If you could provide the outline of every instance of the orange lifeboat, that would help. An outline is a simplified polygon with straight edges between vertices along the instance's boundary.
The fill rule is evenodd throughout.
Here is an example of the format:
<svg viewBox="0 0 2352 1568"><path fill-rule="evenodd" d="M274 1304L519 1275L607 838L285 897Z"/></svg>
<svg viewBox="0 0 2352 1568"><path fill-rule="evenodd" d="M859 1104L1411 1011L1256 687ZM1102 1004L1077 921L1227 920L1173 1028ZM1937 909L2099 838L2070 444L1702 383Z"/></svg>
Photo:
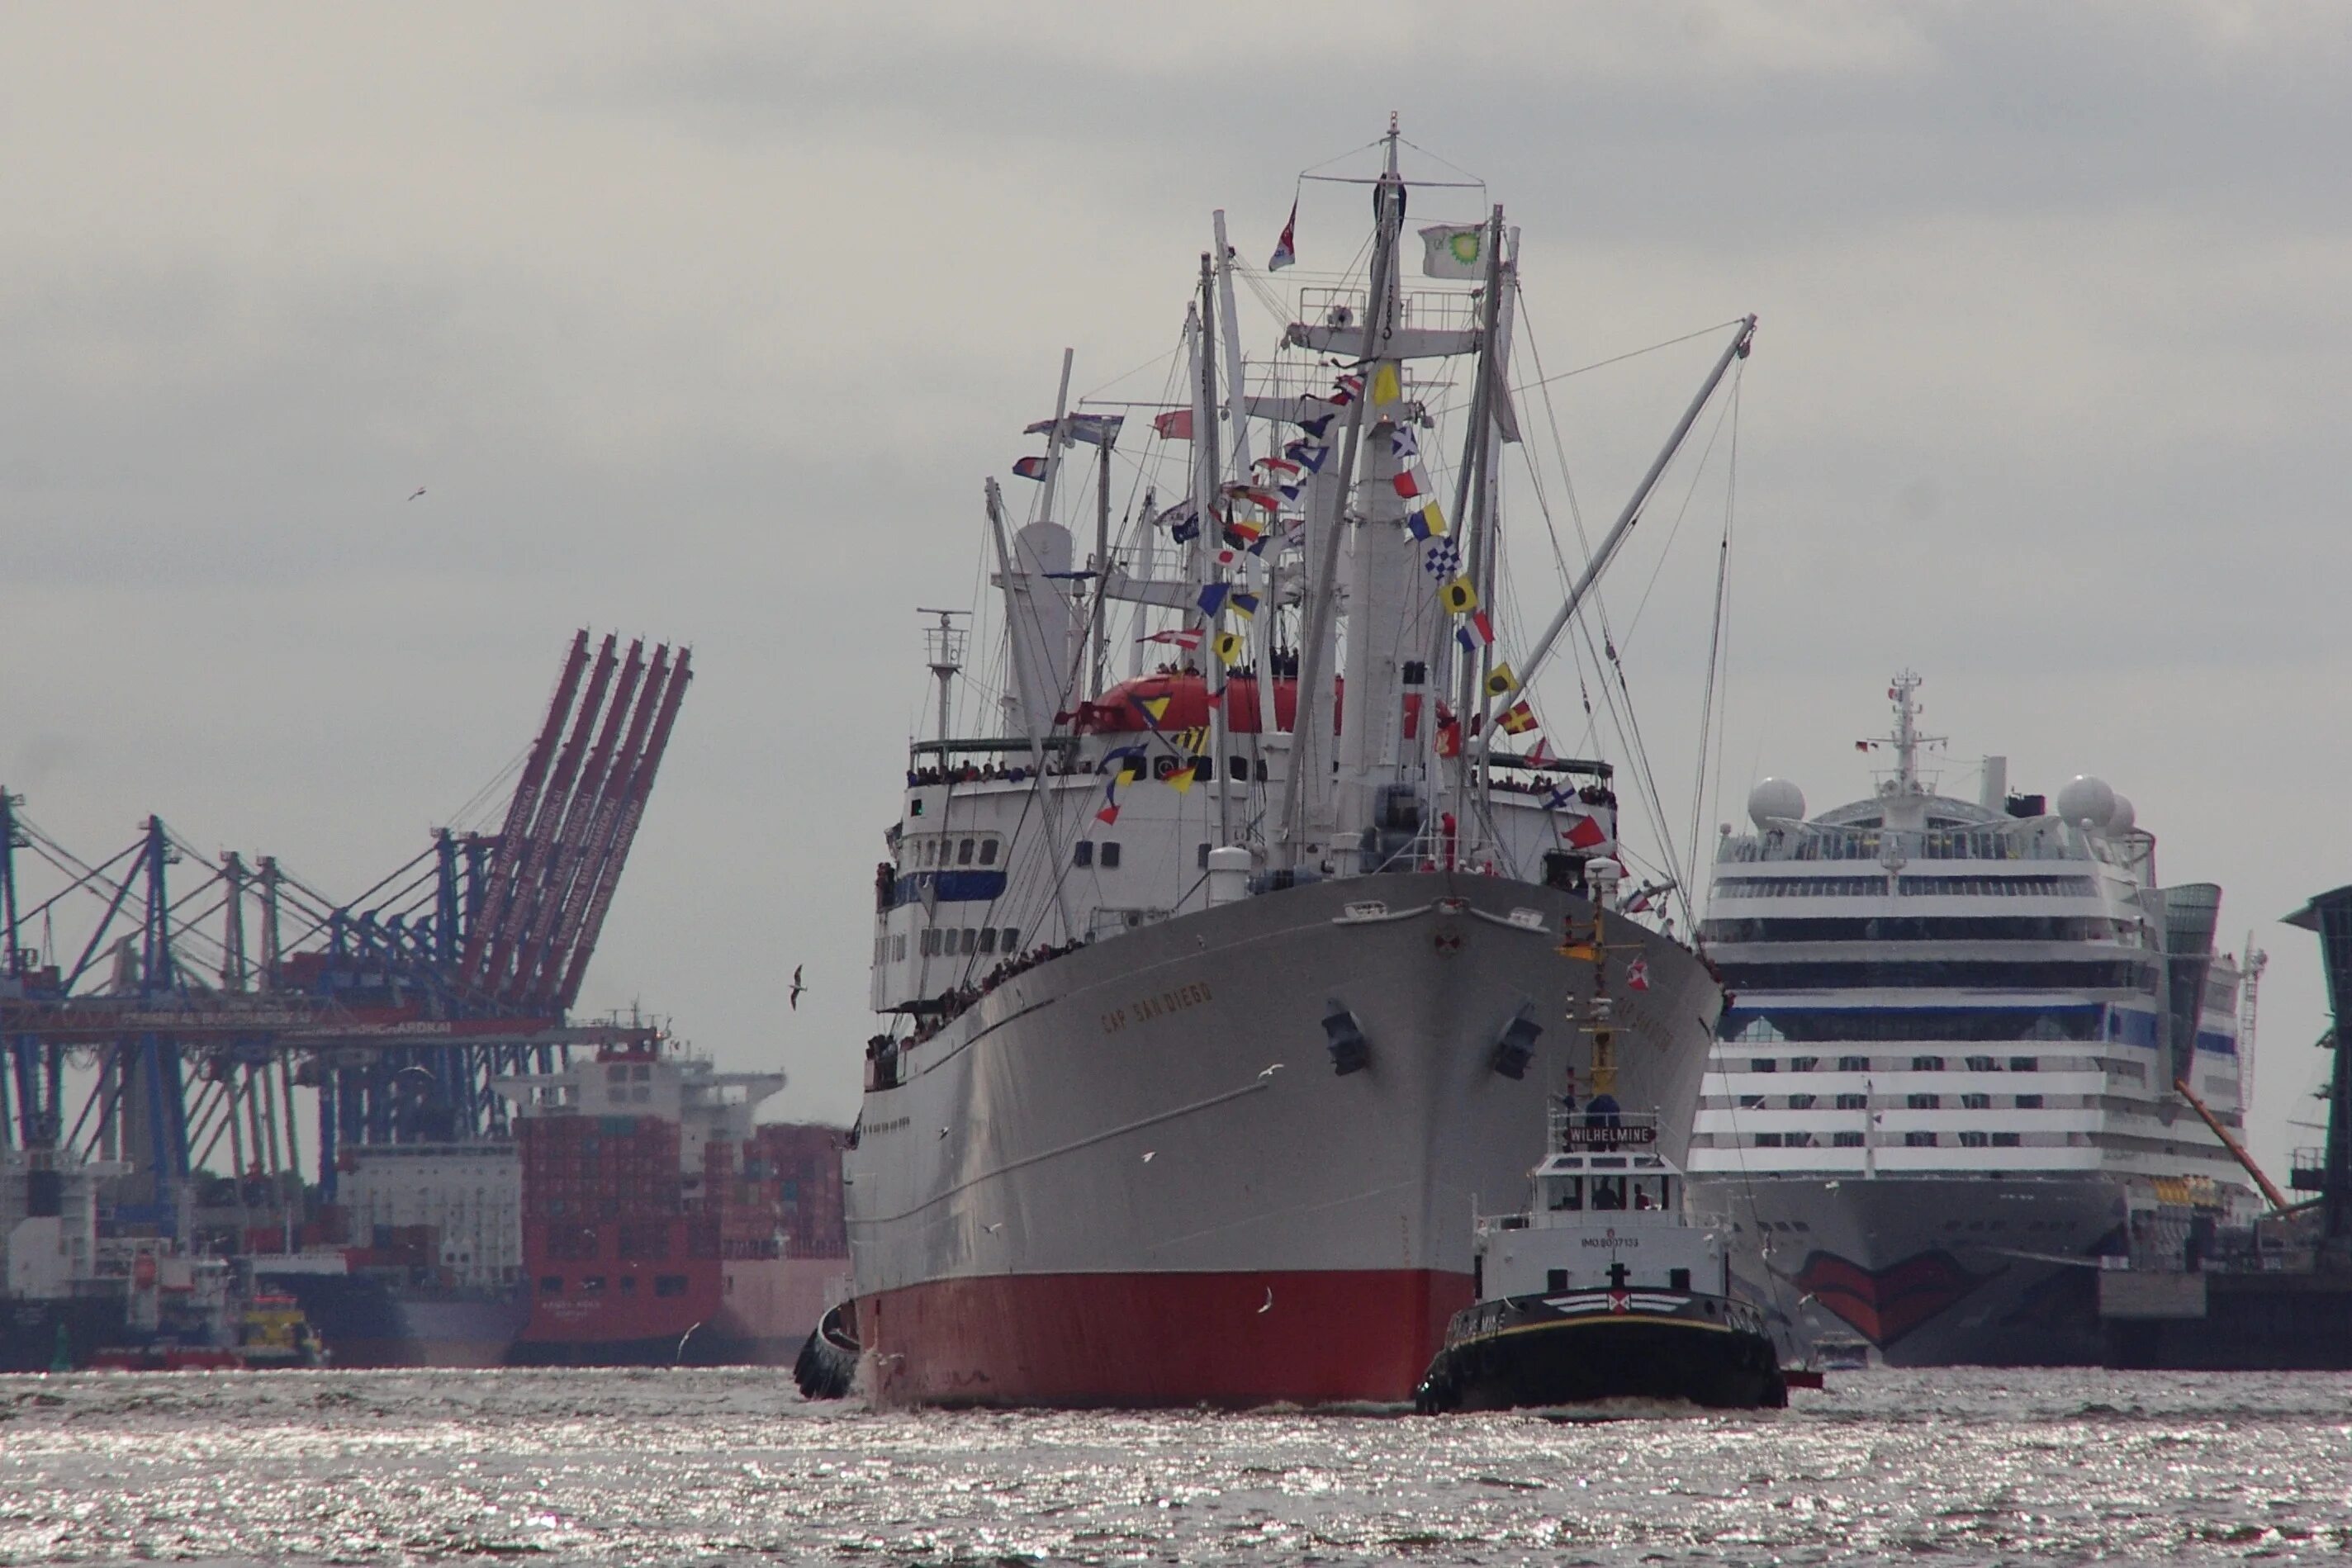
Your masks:
<svg viewBox="0 0 2352 1568"><path fill-rule="evenodd" d="M1208 684L1202 674L1155 674L1134 678L1108 688L1098 701L1081 704L1071 722L1076 734L1112 735L1139 732L1153 728L1182 730L1210 724ZM1261 727L1256 676L1230 677L1222 690L1228 733L1256 734ZM1296 727L1297 680L1277 677L1275 683L1275 703L1277 728L1287 733ZM1339 732L1344 682L1335 679L1334 733ZM1168 705L1155 723L1148 716L1143 705L1165 697Z"/></svg>

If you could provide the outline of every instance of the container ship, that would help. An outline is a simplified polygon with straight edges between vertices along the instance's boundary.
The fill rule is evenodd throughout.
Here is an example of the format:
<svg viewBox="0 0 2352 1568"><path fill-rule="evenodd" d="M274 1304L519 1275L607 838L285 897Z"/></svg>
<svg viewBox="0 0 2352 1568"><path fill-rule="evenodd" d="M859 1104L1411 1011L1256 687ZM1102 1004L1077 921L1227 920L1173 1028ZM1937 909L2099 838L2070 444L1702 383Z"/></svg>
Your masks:
<svg viewBox="0 0 2352 1568"><path fill-rule="evenodd" d="M1753 832L1721 838L1703 936L1735 998L1724 1014L1689 1158L1693 1203L1737 1228L1739 1284L1798 1343L1893 1364L2097 1364L2103 1354L2096 1269L2126 1255L2130 1216L2160 1210L2211 1227L2252 1196L2223 1134L2243 1125L2239 963L2213 945L2221 890L2210 884L2159 885L2154 836L2137 823L2133 805L2095 777L2077 777L2051 800L2008 790L2005 758L1986 758L1979 800L1940 795L1923 769L1916 675L1903 674L1891 685L1892 734L1863 744L1892 763L1873 796L1811 817L1795 785L1768 779L1749 795Z"/></svg>
<svg viewBox="0 0 2352 1568"><path fill-rule="evenodd" d="M1696 953L1664 932L1618 861L1613 769L1551 754L1528 688L1707 400L1748 348L1754 321L1738 324L1658 461L1543 633L1521 644L1496 632L1499 468L1517 434L1505 373L1517 283L1500 211L1418 231L1426 289L1402 287L1406 188L1391 125L1364 275L1301 293L1275 354L1244 364L1222 214L1188 319L1179 400L1152 419L1146 469L1180 476L1111 545L1108 474L1123 416L1059 403L1018 473L1041 484L1025 524L989 483L984 545L1002 597L1007 692L986 723L957 734L952 695L967 637L950 612L929 636L939 727L914 744L877 893L866 1093L845 1166L855 1295L841 1322L880 1404L1136 1406L1407 1401L1473 1284L1468 1217L1480 1198L1517 1193L1559 1103L1654 1113L1666 1154L1684 1154L1721 991ZM1053 502L1056 494L1095 497L1095 550L1081 566ZM1082 488L1066 455L1090 445L1098 471ZM1125 679L1110 672L1113 641L1133 651Z"/></svg>
<svg viewBox="0 0 2352 1568"><path fill-rule="evenodd" d="M708 1061L657 1043L631 1043L551 1072L499 1079L492 1086L512 1103L512 1138L457 1145L395 1145L347 1150L339 1202L313 1230L349 1239L250 1259L255 1276L298 1300L337 1366L710 1364L787 1362L846 1282L837 1127L751 1124L757 1106L783 1088L783 1075L719 1072Z"/></svg>
<svg viewBox="0 0 2352 1568"><path fill-rule="evenodd" d="M837 1133L835 1129L751 1125L755 1107L784 1087L784 1075L717 1072L705 1060L623 1047L562 1072L509 1081L499 1085L516 1103L523 1198L521 1249L530 1313L506 1359L512 1364L568 1365L789 1364L844 1281Z"/></svg>

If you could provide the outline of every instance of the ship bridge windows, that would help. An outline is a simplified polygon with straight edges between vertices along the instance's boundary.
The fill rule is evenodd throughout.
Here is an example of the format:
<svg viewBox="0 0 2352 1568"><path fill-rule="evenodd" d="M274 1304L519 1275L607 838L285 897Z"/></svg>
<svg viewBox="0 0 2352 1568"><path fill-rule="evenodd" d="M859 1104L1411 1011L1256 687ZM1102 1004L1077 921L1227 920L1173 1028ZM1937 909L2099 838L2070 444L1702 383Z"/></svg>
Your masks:
<svg viewBox="0 0 2352 1568"><path fill-rule="evenodd" d="M1919 988L2002 990L2139 990L2153 967L2153 957L2019 960L2000 959L1901 959L1747 961L1722 965L1724 983L1735 991L1789 990L1849 990L1866 988Z"/></svg>
<svg viewBox="0 0 2352 1568"><path fill-rule="evenodd" d="M1891 915L1710 919L1702 924L1702 934L1712 941L1730 943L1968 941L2107 941L2114 934L2112 923L2105 917L2068 915Z"/></svg>
<svg viewBox="0 0 2352 1568"><path fill-rule="evenodd" d="M1913 1057L1911 1063L1911 1070L1916 1071L1941 1071L1945 1070L1945 1061L1940 1056L1929 1055L1921 1055Z"/></svg>
<svg viewBox="0 0 2352 1568"><path fill-rule="evenodd" d="M1868 1096L1864 1093L1847 1092L1838 1094L1835 1098L1835 1108L1841 1111L1863 1111L1868 1108Z"/></svg>
<svg viewBox="0 0 2352 1568"><path fill-rule="evenodd" d="M1870 1059L1865 1056L1848 1055L1839 1057L1838 1071L1870 1071Z"/></svg>
<svg viewBox="0 0 2352 1568"><path fill-rule="evenodd" d="M2098 1038L2101 1009L2094 1004L2064 1009L2032 1008L1827 1008L1794 1006L1738 1007L1726 1012L1722 1027L1727 1042L1768 1039L1806 1042L2008 1041L2032 1040L2093 1040ZM1868 1057L1842 1054L1836 1070L1843 1071L1870 1071ZM1771 1033L1753 1037L1746 1031L1761 1026Z"/></svg>

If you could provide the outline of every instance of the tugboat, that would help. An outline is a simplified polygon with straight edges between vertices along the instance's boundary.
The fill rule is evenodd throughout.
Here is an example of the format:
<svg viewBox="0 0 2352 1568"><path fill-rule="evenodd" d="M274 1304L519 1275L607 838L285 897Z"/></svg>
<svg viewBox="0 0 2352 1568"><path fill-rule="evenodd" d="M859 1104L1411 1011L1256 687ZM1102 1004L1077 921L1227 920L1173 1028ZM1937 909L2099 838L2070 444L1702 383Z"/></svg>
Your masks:
<svg viewBox="0 0 2352 1568"><path fill-rule="evenodd" d="M1535 1205L1526 1212L1477 1218L1473 1241L1475 1304L1454 1314L1441 1348L1415 1392L1415 1407L1424 1414L1549 1406L1621 1397L1681 1399L1711 1408L1780 1407L1786 1405L1788 1385L1761 1313L1729 1295L1729 1238L1721 1228L1690 1220L1683 1212L1682 1172L1660 1153L1655 1115L1622 1113L1612 1096L1600 1094L1581 1113L1563 1106L1551 1111L1548 1156L1531 1172Z"/></svg>

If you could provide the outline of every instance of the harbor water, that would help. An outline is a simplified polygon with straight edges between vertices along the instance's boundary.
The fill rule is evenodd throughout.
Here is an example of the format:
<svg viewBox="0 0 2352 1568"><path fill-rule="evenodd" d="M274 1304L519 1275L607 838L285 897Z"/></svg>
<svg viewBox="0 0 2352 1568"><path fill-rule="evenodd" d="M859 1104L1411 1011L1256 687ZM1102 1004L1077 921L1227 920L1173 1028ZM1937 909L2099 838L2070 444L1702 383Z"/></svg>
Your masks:
<svg viewBox="0 0 2352 1568"><path fill-rule="evenodd" d="M1811 1563L1919 1557L1945 1563L2133 1560L2294 1562L2339 1558L2352 1544L2352 1375L2121 1375L2091 1371L1837 1374L1781 1413L1717 1415L1670 1407L1429 1419L1395 1413L889 1413L803 1403L780 1371L89 1375L0 1379L0 1564L119 1562L417 1563L519 1556L547 1563L793 1562Z"/></svg>

